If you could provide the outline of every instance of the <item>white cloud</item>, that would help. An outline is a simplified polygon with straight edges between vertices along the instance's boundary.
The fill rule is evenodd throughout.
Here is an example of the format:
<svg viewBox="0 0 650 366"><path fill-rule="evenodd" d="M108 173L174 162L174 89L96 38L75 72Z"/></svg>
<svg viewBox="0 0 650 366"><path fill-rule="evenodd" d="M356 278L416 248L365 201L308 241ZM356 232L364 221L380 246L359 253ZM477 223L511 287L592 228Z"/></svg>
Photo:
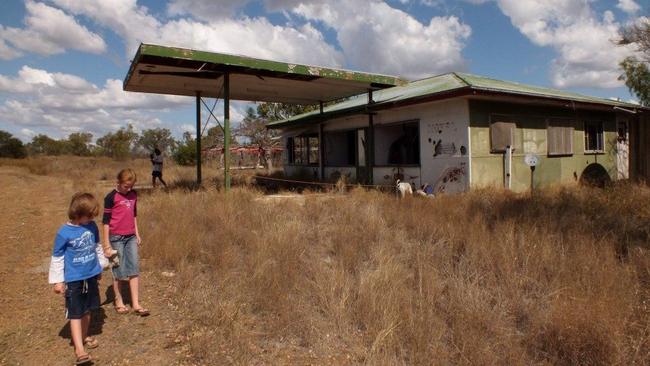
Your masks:
<svg viewBox="0 0 650 366"><path fill-rule="evenodd" d="M625 12L629 14L635 14L642 8L633 0L619 0L617 7L618 8Z"/></svg>
<svg viewBox="0 0 650 366"><path fill-rule="evenodd" d="M409 14L391 7L385 3L371 0L351 2L339 0L326 3L302 4L291 10L309 20L321 21L336 31L338 41L347 60L356 68L373 72L393 74L414 78L424 77L443 72L462 69L465 65L461 53L465 41L471 34L471 28L454 17L432 17L428 24L422 24Z"/></svg>
<svg viewBox="0 0 650 366"><path fill-rule="evenodd" d="M0 59L5 60L9 60L17 58L23 55L22 54L22 53L6 44L6 42L0 36ZM4 27L0 26L0 34L1 34Z"/></svg>
<svg viewBox="0 0 650 366"><path fill-rule="evenodd" d="M36 132L30 129L26 128L22 128L20 131L21 134L25 137L29 139L36 135Z"/></svg>
<svg viewBox="0 0 650 366"><path fill-rule="evenodd" d="M137 5L135 0L99 0L93 1L53 0L55 4L75 14L84 15L109 28L122 37L127 47L127 53L130 58L141 42L162 44L172 46L195 48L203 50L242 54L250 56L268 58L291 62L324 64L331 66L340 65L343 61L342 56L336 49L327 43L321 33L309 25L298 28L274 25L265 18L217 18L209 22L205 22L184 18L170 20L166 22L159 21L149 13L147 8ZM189 1L175 1L171 10L176 13L184 14L194 10L183 7L188 5ZM214 10L212 2L200 1L195 3ZM209 15L203 17L213 19Z"/></svg>
<svg viewBox="0 0 650 366"><path fill-rule="evenodd" d="M11 78L4 75L0 75L0 92L19 93L31 93L40 92L41 94L58 93L63 92L67 94L72 93L79 93L94 92L96 87L84 79L74 75L59 73L51 73L41 69L37 69L27 66L23 66L19 71L17 77Z"/></svg>
<svg viewBox="0 0 650 366"><path fill-rule="evenodd" d="M612 88L622 86L622 82L617 79L620 74L618 63L633 52L633 48L616 46L613 41L617 38L620 24L616 22L612 11L607 11L600 16L593 11L588 0L550 0L542 2L534 0L497 0L498 5L504 14L509 17L516 28L536 45L552 47L559 55L551 63L551 79L554 85L561 88L578 87Z"/></svg>
<svg viewBox="0 0 650 366"><path fill-rule="evenodd" d="M4 27L0 25L0 58L11 59L22 55L17 49L44 55L63 53L67 49L73 49L96 54L103 53L107 46L103 39L97 34L90 31L71 16L58 9L45 4L27 0L25 4L27 13L24 20L25 28ZM11 44L13 48L8 47L7 43Z"/></svg>
<svg viewBox="0 0 650 366"><path fill-rule="evenodd" d="M49 131L56 137L62 137L72 132L87 131L99 135L126 125L130 123L139 129L159 127L162 121L154 115L175 108L193 104L189 98L124 92L120 80L108 79L103 87L99 88L86 80L77 76L23 66L14 78L0 74L0 92L8 92L11 97L0 106L0 122L15 127L14 130Z"/></svg>

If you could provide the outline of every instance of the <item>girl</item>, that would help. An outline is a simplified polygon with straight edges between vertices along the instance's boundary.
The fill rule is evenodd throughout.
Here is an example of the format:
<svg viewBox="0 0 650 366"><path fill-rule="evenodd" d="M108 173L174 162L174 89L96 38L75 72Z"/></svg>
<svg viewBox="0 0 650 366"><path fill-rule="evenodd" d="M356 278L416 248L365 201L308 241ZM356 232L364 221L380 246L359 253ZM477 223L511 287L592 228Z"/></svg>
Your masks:
<svg viewBox="0 0 650 366"><path fill-rule="evenodd" d="M124 303L120 290L119 281L128 281L131 295L131 304L135 315L146 316L151 313L139 304L139 268L138 247L142 244L137 225L137 193L132 189L136 181L136 173L130 169L124 169L117 174L117 187L105 197L103 218L105 243L110 241L110 247L106 246L104 250L106 256L110 257L116 251L120 260L119 266L112 268L113 278L113 287L115 294L115 309L118 314L125 314L130 312Z"/></svg>

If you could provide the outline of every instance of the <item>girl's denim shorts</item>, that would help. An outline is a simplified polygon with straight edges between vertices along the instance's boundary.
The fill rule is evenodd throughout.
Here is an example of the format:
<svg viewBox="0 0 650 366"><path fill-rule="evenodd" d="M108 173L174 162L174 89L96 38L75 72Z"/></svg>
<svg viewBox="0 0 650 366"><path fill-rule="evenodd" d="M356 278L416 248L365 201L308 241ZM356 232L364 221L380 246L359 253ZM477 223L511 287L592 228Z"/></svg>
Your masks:
<svg viewBox="0 0 650 366"><path fill-rule="evenodd" d="M130 277L137 276L139 275L139 261L137 240L135 234L129 235L110 235L109 238L112 248L118 252L119 260L119 266L112 269L113 278L117 280L126 280Z"/></svg>

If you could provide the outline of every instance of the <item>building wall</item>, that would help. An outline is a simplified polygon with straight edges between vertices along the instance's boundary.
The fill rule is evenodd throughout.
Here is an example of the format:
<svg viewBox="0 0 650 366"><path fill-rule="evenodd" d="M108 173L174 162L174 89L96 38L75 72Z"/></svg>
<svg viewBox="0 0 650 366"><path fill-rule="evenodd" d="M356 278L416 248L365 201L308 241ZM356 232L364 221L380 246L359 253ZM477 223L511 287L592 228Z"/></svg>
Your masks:
<svg viewBox="0 0 650 366"><path fill-rule="evenodd" d="M489 127L491 114L511 115L516 123L515 138L515 149L512 159L512 173L511 188L516 191L524 191L530 187L531 170L524 162L524 156L528 153L537 154L541 160L534 173L534 186L539 187L559 183L575 183L589 164L595 163L602 164L612 180L617 178L616 161L616 112L577 111L567 108L547 107L478 100L469 100L471 150L472 154L471 165L472 188L490 186L504 187L504 154L490 152L490 134ZM548 156L546 125L547 118L570 118L576 121L573 137L573 156ZM604 134L604 154L584 153L584 128L583 124L585 120L602 121Z"/></svg>
<svg viewBox="0 0 650 366"><path fill-rule="evenodd" d="M419 121L420 166L408 165L400 166L390 165L376 166L373 170L373 184L384 185L394 185L396 175L404 176L404 181L411 182L418 187L425 183L431 184L436 192L460 192L469 189L469 146L468 142L469 124L469 111L466 99L454 99L380 111L373 117L375 128L410 121ZM368 115L357 115L327 121L323 128L324 132L366 128L370 125ZM285 165L284 169L287 176L317 177L319 168L293 165ZM355 181L357 172L355 167L329 167L325 166L325 180L332 180L331 178L340 174L347 176L348 180ZM317 131L317 127L287 130L282 133L287 137L307 132ZM376 143L375 150L383 153L388 151L391 142ZM286 147L286 137L284 143Z"/></svg>
<svg viewBox="0 0 650 366"><path fill-rule="evenodd" d="M469 113L467 100L460 98L409 106L379 112L374 118L375 126L411 120L419 120L420 132L420 167L375 167L373 174L374 184L394 184L393 174L399 170L406 180L420 186L424 183L432 185L435 192L460 192L469 189L469 143L468 139L469 121Z"/></svg>

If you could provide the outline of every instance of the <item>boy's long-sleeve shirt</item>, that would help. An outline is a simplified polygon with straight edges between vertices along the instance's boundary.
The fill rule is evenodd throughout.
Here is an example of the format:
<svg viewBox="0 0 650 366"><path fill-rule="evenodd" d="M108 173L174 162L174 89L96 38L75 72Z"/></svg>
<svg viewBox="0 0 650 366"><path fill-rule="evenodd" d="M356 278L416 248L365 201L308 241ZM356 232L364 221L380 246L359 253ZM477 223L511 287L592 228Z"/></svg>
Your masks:
<svg viewBox="0 0 650 366"><path fill-rule="evenodd" d="M49 283L56 283L77 281L86 279L97 275L101 273L102 269L100 265L97 247L99 235L98 228L93 220L87 224L83 225L64 224L57 233L54 244L49 273Z"/></svg>

